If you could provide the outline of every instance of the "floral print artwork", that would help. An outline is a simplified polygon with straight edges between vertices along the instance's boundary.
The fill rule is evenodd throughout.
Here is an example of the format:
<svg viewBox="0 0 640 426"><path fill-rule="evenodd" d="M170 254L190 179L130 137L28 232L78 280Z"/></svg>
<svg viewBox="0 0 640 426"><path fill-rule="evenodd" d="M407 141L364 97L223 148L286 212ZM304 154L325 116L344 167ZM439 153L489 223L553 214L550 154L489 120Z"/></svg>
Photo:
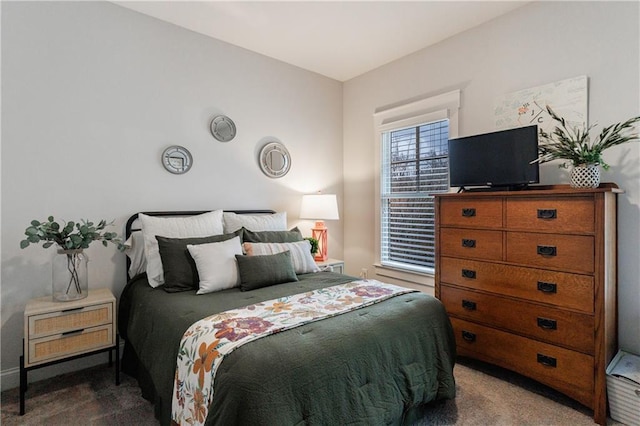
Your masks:
<svg viewBox="0 0 640 426"><path fill-rule="evenodd" d="M344 313L380 302L394 296L417 291L373 280L348 282L347 283L263 302L213 315L193 323L183 336L178 353L172 404L172 421L179 425L204 425L213 396L215 374L224 357L240 346L260 338L312 322Z"/></svg>

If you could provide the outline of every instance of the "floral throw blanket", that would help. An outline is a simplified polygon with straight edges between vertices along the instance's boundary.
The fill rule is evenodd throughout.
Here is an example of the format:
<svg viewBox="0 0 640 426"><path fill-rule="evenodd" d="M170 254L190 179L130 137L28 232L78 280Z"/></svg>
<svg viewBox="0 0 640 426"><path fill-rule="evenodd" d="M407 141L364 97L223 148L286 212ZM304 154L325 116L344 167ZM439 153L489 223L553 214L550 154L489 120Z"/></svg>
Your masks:
<svg viewBox="0 0 640 426"><path fill-rule="evenodd" d="M216 370L226 355L242 345L260 338L312 322L344 313L380 302L391 297L417 291L373 280L352 282L267 301L213 315L196 322L185 332L181 341L177 361L172 404L172 421L179 425L197 425L204 424L213 395Z"/></svg>

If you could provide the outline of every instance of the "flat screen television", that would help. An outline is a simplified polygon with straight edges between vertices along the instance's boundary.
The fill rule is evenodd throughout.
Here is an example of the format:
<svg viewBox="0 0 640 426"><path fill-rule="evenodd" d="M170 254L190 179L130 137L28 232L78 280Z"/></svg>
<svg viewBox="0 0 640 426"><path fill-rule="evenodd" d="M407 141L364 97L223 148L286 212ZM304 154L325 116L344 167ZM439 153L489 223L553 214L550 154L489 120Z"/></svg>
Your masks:
<svg viewBox="0 0 640 426"><path fill-rule="evenodd" d="M524 189L530 184L539 183L539 163L529 163L538 157L538 134L537 125L529 126L452 139L448 140L450 186L463 188L475 186L487 187L499 190L511 190Z"/></svg>

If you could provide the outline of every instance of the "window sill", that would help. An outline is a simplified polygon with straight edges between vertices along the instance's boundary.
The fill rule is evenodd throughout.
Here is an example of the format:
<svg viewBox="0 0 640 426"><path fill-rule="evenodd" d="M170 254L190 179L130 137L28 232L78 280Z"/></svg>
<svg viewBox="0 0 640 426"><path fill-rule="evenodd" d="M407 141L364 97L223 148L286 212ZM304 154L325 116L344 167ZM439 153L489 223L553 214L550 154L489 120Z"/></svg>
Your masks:
<svg viewBox="0 0 640 426"><path fill-rule="evenodd" d="M403 281L432 288L434 287L434 275L429 273L424 273L404 270L381 265L382 264L374 264L375 271L376 275Z"/></svg>

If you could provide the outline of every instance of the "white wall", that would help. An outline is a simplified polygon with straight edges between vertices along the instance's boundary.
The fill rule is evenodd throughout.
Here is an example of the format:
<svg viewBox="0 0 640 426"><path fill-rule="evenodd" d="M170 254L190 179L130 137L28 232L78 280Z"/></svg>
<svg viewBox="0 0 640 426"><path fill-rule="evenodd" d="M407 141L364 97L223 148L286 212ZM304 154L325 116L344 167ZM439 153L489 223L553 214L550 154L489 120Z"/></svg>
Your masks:
<svg viewBox="0 0 640 426"><path fill-rule="evenodd" d="M373 112L378 108L423 95L442 93L454 89L461 89L461 107L459 117L459 136L493 131L493 105L495 97L511 92L585 74L589 77L589 121L608 125L640 114L640 34L639 29L640 15L638 2L535 2L483 25L344 83L344 158L348 159L344 172L344 195L345 257L347 273L357 274L363 266L371 271L375 256L375 228L374 155ZM640 144L629 144L606 151L605 159L613 168L603 174L603 181L616 182L626 193L619 195L619 341L622 348L640 354ZM568 183L568 176L552 163L541 166L541 183Z"/></svg>
<svg viewBox="0 0 640 426"><path fill-rule="evenodd" d="M116 231L121 232L127 218L136 211L167 210L267 208L288 212L290 226L299 224L308 236L312 221L297 222L302 194L320 191L337 193L340 209L342 205L342 84L335 81L105 2L2 2L2 352L3 388L17 385L16 369L21 349L24 305L29 298L51 294L50 260L55 250L33 246L21 251L18 244L29 221L53 215L58 219L77 220L82 218L116 220ZM96 244L89 249L90 288L106 286L118 297L125 283L125 258L113 248ZM258 168L257 153L264 143L271 140L282 141L293 156L290 174L280 179L268 179ZM162 168L159 157L166 146L174 144L186 146L194 156L194 166L186 175L172 175ZM208 126L212 116L222 113L234 119L239 133L233 141L221 144L210 135ZM330 229L330 256L342 258L342 221L326 223ZM34 379L80 366L74 362L33 372Z"/></svg>

